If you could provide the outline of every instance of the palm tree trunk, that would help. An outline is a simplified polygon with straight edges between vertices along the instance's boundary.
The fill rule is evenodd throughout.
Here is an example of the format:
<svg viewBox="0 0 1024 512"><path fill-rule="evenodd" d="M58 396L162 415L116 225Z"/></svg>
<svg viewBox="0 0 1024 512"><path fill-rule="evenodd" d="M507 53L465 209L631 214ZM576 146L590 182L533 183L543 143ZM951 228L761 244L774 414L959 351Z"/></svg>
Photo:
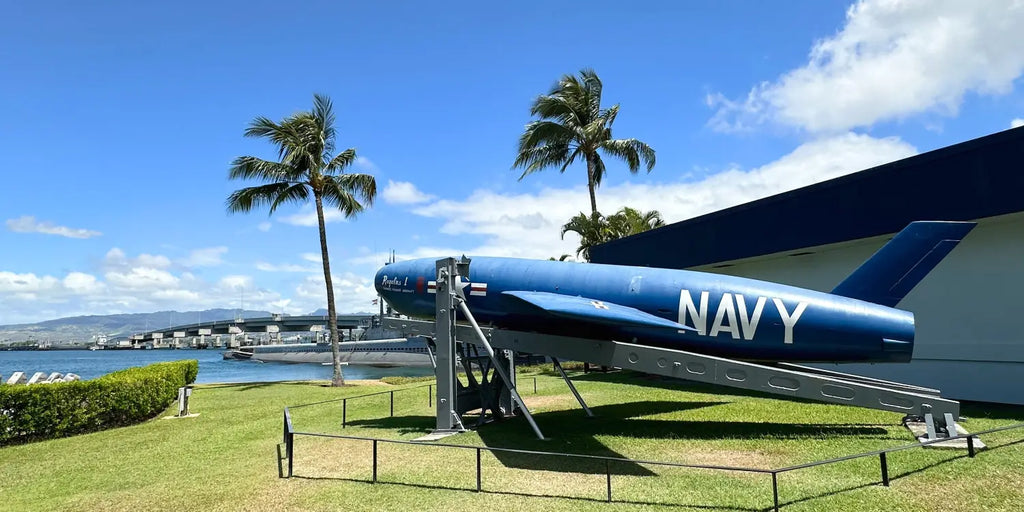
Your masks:
<svg viewBox="0 0 1024 512"><path fill-rule="evenodd" d="M592 215L596 216L598 212L596 204L595 183L595 178L594 174L595 170L595 166L592 156L588 154L586 158L587 164L588 186L592 211Z"/></svg>
<svg viewBox="0 0 1024 512"><path fill-rule="evenodd" d="M335 299L328 254L325 224L321 195L314 193L319 229L323 268L326 286L328 311L328 324L331 341L333 368L332 386L344 386L344 378L341 368Z"/></svg>

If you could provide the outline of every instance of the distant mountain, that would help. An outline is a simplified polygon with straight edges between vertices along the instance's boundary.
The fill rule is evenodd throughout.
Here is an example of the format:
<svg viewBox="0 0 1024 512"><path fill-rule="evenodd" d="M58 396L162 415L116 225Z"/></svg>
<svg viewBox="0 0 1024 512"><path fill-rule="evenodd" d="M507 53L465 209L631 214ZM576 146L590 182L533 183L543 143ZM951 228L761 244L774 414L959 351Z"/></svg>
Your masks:
<svg viewBox="0 0 1024 512"><path fill-rule="evenodd" d="M238 314L238 309L211 309L203 311L163 311L151 313L97 315L69 317L29 324L0 325L0 344L29 340L63 342L86 342L98 335L113 337L128 336L150 330L204 321L235 319ZM241 317L250 318L273 316L271 312L254 310L243 310Z"/></svg>

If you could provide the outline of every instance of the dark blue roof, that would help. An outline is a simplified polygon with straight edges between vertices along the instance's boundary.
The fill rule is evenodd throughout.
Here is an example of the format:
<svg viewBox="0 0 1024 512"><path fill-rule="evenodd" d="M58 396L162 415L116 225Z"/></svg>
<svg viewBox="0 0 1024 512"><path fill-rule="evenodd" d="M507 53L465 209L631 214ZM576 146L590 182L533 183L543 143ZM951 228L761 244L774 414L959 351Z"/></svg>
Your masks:
<svg viewBox="0 0 1024 512"><path fill-rule="evenodd" d="M918 155L827 181L729 208L594 247L590 251L592 262L680 269L893 233L915 220L971 220L1024 211L1024 127L1001 132Z"/></svg>

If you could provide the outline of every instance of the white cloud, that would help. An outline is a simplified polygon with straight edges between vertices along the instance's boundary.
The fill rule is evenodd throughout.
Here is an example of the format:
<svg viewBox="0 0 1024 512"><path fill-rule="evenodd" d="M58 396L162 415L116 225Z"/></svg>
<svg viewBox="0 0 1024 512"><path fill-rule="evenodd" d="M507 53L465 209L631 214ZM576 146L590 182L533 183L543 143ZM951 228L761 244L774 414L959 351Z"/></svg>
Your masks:
<svg viewBox="0 0 1024 512"><path fill-rule="evenodd" d="M1010 127L1013 128L1017 128L1023 126L1024 126L1024 118L1016 118L1011 121Z"/></svg>
<svg viewBox="0 0 1024 512"><path fill-rule="evenodd" d="M348 272L338 275L332 273L332 282L334 286L337 311L360 312L369 312L377 310L371 302L376 296L376 292L372 282L372 275L362 276ZM316 305L307 311L326 307L326 289L323 274L307 276L295 289L295 296L306 304Z"/></svg>
<svg viewBox="0 0 1024 512"><path fill-rule="evenodd" d="M71 272L63 279L62 283L65 288L76 294L93 294L102 292L105 288L105 283L99 282L95 276L79 272Z"/></svg>
<svg viewBox="0 0 1024 512"><path fill-rule="evenodd" d="M225 288L234 289L247 289L253 287L253 280L250 276L242 275L228 275L219 280L218 285Z"/></svg>
<svg viewBox="0 0 1024 512"><path fill-rule="evenodd" d="M175 287L178 282L178 278L169 272L164 270L146 267L134 267L125 272L115 271L107 272L104 276L107 282L114 286L125 289L136 290L149 290L158 291L165 288Z"/></svg>
<svg viewBox="0 0 1024 512"><path fill-rule="evenodd" d="M277 265L265 262L258 262L254 265L258 270L266 272L290 272L309 273L316 272L320 270L318 267L293 264L281 264Z"/></svg>
<svg viewBox="0 0 1024 512"><path fill-rule="evenodd" d="M412 182L396 182L388 179L388 183L382 192L381 195L385 202L392 204L397 204L401 205L410 204L417 204L429 201L435 197L421 192Z"/></svg>
<svg viewBox="0 0 1024 512"><path fill-rule="evenodd" d="M272 225L270 222L261 222L256 228L263 232L267 232L271 229Z"/></svg>
<svg viewBox="0 0 1024 512"><path fill-rule="evenodd" d="M292 225L307 227L314 227L318 226L318 220L316 212L313 207L305 207L298 213L286 216L281 218L281 222ZM337 209L324 207L324 214L325 223L328 223L346 220L343 214Z"/></svg>
<svg viewBox="0 0 1024 512"><path fill-rule="evenodd" d="M129 258L120 248L114 247L107 252L103 260L103 267L109 270L117 269L122 270L137 267L160 269L171 267L171 260L165 256L143 253L134 258Z"/></svg>
<svg viewBox="0 0 1024 512"><path fill-rule="evenodd" d="M303 260L316 263L321 263L322 259L321 255L317 253L302 253L300 256Z"/></svg>
<svg viewBox="0 0 1024 512"><path fill-rule="evenodd" d="M825 180L912 155L917 150L897 138L876 139L869 136L850 133L806 143L774 162L751 170L732 169L717 173L695 182L626 184L601 188L598 197L600 211L611 213L626 205L644 210L657 209L668 222L674 222ZM506 194L479 189L463 200L439 200L415 209L414 214L444 220L440 232L453 235L478 235L483 241L474 247L450 248L422 247L408 254L401 254L403 258L467 254L537 258L557 257L566 253L574 253L579 240L570 232L563 241L559 238L560 228L571 216L588 209L587 190L581 186L570 189L544 189L535 193ZM351 264L382 264L387 255L376 254L350 259Z"/></svg>
<svg viewBox="0 0 1024 512"><path fill-rule="evenodd" d="M222 255L228 252L228 248L224 246L219 246L215 247L203 248L191 250L189 256L178 262L187 267L209 267L223 264Z"/></svg>
<svg viewBox="0 0 1024 512"><path fill-rule="evenodd" d="M718 109L709 124L721 131L742 130L769 121L797 127L813 132L838 132L931 111L955 115L966 93L1005 94L1012 90L1014 81L1024 70L1024 29L1024 3L1019 0L994 0L983 2L955 0L862 0L848 9L845 26L833 36L818 41L811 50L808 63L783 75L774 81L759 84L742 100L730 100L718 93L707 96L708 105Z"/></svg>
<svg viewBox="0 0 1024 512"><path fill-rule="evenodd" d="M6 224L7 228L11 231L19 233L36 233L56 235L71 238L85 239L99 236L103 233L97 231L81 228L71 228L63 226L59 226L47 221L39 221L33 216L26 215L15 219L7 219Z"/></svg>
<svg viewBox="0 0 1024 512"><path fill-rule="evenodd" d="M357 156L354 162L354 165L358 170L373 174L379 173L379 169L374 162L367 158L363 156Z"/></svg>

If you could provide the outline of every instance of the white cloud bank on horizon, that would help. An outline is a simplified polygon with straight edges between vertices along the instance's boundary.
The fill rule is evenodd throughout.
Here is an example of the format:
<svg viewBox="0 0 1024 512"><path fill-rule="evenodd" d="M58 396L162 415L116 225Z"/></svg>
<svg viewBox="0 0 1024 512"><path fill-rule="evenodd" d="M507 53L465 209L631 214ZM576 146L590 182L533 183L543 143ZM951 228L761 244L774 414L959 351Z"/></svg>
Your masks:
<svg viewBox="0 0 1024 512"><path fill-rule="evenodd" d="M719 93L708 94L708 106L718 109L708 124L718 131L743 131L768 122L792 126L814 133L840 132L932 111L948 115L956 114L965 94L1005 95L1012 90L1014 80L1024 72L1024 2L1017 0L994 0L983 2L970 2L958 0L862 0L848 9L845 26L834 35L816 42L810 51L808 64L784 74L774 81L761 83L750 91L746 98L733 100Z"/></svg>
<svg viewBox="0 0 1024 512"><path fill-rule="evenodd" d="M865 135L849 133L803 144L790 153L766 165L749 170L729 169L694 182L630 183L599 188L598 205L601 212L613 212L626 205L643 210L658 210L671 223L815 183L913 155L917 149L897 138L878 139ZM442 199L414 208L413 214L443 220L440 232L451 235L468 235L482 237L484 241L460 248L421 247L400 255L402 259L463 254L539 258L557 257L566 253L574 254L579 239L570 232L563 241L559 236L561 225L578 212L587 210L588 196L585 187L567 189L547 188L537 192L511 193L477 190L464 199ZM351 264L378 264L386 259L385 254L370 254L347 260Z"/></svg>
<svg viewBox="0 0 1024 512"><path fill-rule="evenodd" d="M113 248L103 258L97 273L70 271L64 277L0 271L0 324L28 323L62 317L91 314L137 313L171 309L184 310L226 307L244 302L244 308L266 310L275 313L304 314L326 306L326 296L323 276L313 264L300 270L310 274L276 290L259 285L252 276L237 274L224 276L216 280L207 281L173 263L171 259L162 255L140 254L131 258L118 248ZM338 310L343 312L374 311L371 301L375 296L371 279L348 272L333 275ZM299 270L291 265L275 266L261 263L257 267L269 265L274 272Z"/></svg>
<svg viewBox="0 0 1024 512"><path fill-rule="evenodd" d="M38 221L34 216L27 215L13 219L7 219L6 224L8 230L18 233L37 233L55 235L69 238L86 239L101 236L102 232L81 228L72 228L56 225L47 221Z"/></svg>
<svg viewBox="0 0 1024 512"><path fill-rule="evenodd" d="M436 198L421 191L412 182L396 182L389 179L388 183L381 193L381 195L385 202L392 204L404 205L411 204L417 204L429 201Z"/></svg>

